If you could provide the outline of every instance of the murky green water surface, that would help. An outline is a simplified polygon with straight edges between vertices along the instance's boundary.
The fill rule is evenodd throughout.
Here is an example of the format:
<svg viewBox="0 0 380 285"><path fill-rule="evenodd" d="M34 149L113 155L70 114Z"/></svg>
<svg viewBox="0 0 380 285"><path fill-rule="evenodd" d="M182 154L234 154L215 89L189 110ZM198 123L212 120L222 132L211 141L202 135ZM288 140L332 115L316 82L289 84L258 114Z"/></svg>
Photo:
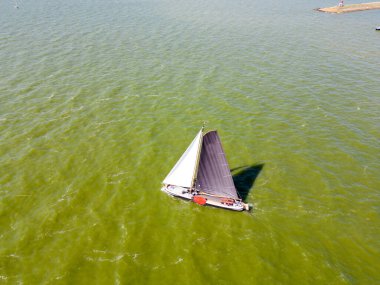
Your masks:
<svg viewBox="0 0 380 285"><path fill-rule="evenodd" d="M92 284L95 279L97 284L380 284L380 205L379 154L380 34L373 29L379 24L379 10L341 15L320 14L312 8L335 5L327 1L290 1L206 0L32 1L22 0L16 10L12 1L1 1L0 9L0 284ZM219 131L231 169L247 166L259 170L246 200L255 206L251 213L238 213L204 207L169 197L160 191L159 185L204 122Z"/></svg>

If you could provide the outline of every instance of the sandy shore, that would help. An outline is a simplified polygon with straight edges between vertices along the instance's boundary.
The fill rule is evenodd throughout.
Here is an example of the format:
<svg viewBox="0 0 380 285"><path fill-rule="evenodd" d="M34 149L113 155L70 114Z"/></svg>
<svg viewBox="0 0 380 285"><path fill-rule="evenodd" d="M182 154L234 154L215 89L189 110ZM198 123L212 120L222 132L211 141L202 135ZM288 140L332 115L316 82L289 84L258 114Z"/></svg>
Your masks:
<svg viewBox="0 0 380 285"><path fill-rule="evenodd" d="M335 7L321 8L317 9L318 11L332 13L345 13L359 11L376 9L380 9L380 2L372 2L370 3L353 4L342 6L344 7L333 6Z"/></svg>

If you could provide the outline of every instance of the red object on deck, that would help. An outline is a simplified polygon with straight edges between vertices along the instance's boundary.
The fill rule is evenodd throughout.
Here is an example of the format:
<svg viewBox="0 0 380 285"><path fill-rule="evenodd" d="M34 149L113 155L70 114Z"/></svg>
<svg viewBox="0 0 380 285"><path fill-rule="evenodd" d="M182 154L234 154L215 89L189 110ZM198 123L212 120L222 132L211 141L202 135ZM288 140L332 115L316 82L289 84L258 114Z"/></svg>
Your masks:
<svg viewBox="0 0 380 285"><path fill-rule="evenodd" d="M205 205L207 200L207 199L201 196L194 196L193 199L194 202L200 205Z"/></svg>

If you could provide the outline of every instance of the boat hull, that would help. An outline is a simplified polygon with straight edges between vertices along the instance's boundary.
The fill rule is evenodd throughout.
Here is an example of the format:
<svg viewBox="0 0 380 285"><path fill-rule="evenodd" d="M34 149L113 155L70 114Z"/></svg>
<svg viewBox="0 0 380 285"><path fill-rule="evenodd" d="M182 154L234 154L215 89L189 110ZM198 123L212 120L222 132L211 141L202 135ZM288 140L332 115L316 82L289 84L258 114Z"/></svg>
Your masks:
<svg viewBox="0 0 380 285"><path fill-rule="evenodd" d="M194 203L197 199L193 197L201 197L206 200L205 205L220 208L237 211L249 210L249 206L241 201L234 201L234 203L223 203L223 198L217 197L201 194L195 194L191 193L189 188L179 187L181 186L168 185L164 185L161 190L170 195L175 197L193 201Z"/></svg>

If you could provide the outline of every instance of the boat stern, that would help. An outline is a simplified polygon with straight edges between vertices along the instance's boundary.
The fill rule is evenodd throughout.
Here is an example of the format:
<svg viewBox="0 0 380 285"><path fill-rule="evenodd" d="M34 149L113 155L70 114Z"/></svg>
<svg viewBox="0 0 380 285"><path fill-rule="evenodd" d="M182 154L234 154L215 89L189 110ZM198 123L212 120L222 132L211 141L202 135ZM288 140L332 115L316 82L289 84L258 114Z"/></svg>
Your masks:
<svg viewBox="0 0 380 285"><path fill-rule="evenodd" d="M249 211L252 209L252 205L251 204L243 203L242 202L244 209L244 210Z"/></svg>

